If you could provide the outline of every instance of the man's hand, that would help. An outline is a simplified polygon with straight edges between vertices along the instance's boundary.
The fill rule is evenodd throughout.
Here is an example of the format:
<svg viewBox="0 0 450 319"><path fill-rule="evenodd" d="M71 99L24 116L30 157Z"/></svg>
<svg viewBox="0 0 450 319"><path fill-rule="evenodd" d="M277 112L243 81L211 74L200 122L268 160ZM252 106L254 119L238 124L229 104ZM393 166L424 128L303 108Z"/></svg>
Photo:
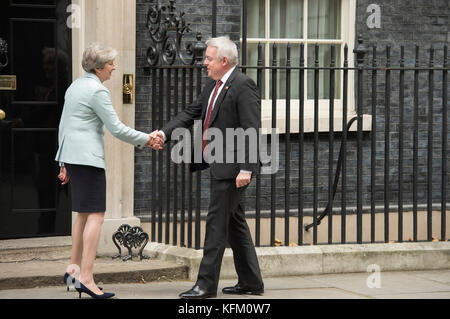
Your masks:
<svg viewBox="0 0 450 319"><path fill-rule="evenodd" d="M251 180L251 173L244 172L240 172L236 178L236 187L239 188L243 187L249 184Z"/></svg>
<svg viewBox="0 0 450 319"><path fill-rule="evenodd" d="M156 130L149 134L149 142L147 143L147 147L148 146L155 150L162 150L165 142L163 137L161 133L160 134L158 130Z"/></svg>
<svg viewBox="0 0 450 319"><path fill-rule="evenodd" d="M61 185L64 185L68 183L70 178L64 165L60 167L60 172L58 176L58 178L62 181Z"/></svg>

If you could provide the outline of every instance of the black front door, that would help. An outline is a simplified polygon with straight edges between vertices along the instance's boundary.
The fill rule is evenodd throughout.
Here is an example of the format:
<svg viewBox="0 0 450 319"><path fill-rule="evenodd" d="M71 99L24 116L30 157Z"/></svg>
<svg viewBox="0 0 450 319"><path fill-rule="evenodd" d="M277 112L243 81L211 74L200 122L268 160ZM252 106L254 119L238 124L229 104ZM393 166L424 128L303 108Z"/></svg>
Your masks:
<svg viewBox="0 0 450 319"><path fill-rule="evenodd" d="M0 38L7 42L8 48L7 58L0 56L0 79L2 84L0 90L0 167L0 239L14 238L70 235L71 215L67 185L63 187L57 181L58 166L54 159L57 149L58 127L64 100L64 93L71 81L71 30L67 25L69 0L0 0ZM4 84L6 75L16 75L16 90L6 90Z"/></svg>

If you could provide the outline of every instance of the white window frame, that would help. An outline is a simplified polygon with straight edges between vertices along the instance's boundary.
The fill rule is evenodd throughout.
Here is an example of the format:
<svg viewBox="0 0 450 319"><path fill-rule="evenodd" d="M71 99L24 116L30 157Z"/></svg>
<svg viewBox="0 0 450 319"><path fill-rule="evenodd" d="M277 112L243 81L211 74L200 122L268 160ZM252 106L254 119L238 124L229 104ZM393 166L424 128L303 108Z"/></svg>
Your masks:
<svg viewBox="0 0 450 319"><path fill-rule="evenodd" d="M341 53L341 59L340 64L343 65L344 53L344 45L348 44L348 62L350 67L354 66L354 56L353 52L355 39L356 0L342 0L341 5L341 38L333 40L325 39L308 39L308 21L307 17L308 7L308 1L314 0L304 0L304 6L303 10L304 14L303 25L303 39L294 39L270 38L270 0L265 0L265 38L247 38L247 44L256 44L260 43L264 45L264 51L266 67L270 65L270 53L273 43L285 44L290 43L292 47L297 46L302 43L305 44L304 56L305 62L308 61L308 54L307 45L322 44L333 44L340 45ZM261 125L263 129L270 129L272 126L272 101L269 97L270 87L269 77L271 70L267 69L265 71L265 95L262 99L261 108ZM307 72L305 72L304 119L304 133L314 132L314 100L307 98ZM348 88L347 119L349 120L356 115L354 84L354 71L348 71ZM319 99L319 132L329 132L329 99ZM282 99L277 99L277 117L276 124L277 132L281 134L286 132L286 100ZM342 71L341 74L341 90L340 94L341 98L334 100L334 132L342 131L343 106L342 103ZM290 133L299 133L299 99L290 99L291 110ZM363 115L363 130L367 131L371 130L371 115ZM351 131L356 131L356 122L351 126Z"/></svg>

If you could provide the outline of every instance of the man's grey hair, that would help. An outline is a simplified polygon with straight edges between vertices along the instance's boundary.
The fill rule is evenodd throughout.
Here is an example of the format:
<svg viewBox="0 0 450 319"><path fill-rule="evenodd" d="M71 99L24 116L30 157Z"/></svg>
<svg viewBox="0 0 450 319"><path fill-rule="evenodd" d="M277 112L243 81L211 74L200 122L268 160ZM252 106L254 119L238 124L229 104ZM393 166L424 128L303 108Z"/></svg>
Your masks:
<svg viewBox="0 0 450 319"><path fill-rule="evenodd" d="M99 43L91 43L85 50L83 54L82 61L82 65L83 69L87 72L94 73L96 68L103 69L106 63L115 59L118 55L117 51L113 48L104 46Z"/></svg>
<svg viewBox="0 0 450 319"><path fill-rule="evenodd" d="M220 60L226 57L229 61L230 65L234 66L238 64L238 52L236 44L227 36L220 36L222 37L211 38L205 42L208 47L217 47L217 58Z"/></svg>

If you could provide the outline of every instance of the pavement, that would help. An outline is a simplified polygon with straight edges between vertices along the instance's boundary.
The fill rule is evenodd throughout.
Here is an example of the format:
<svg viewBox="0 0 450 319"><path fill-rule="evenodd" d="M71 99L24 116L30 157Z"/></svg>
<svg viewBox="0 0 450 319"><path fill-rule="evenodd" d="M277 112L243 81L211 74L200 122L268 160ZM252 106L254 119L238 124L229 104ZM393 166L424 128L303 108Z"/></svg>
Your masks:
<svg viewBox="0 0 450 319"><path fill-rule="evenodd" d="M263 296L244 296L226 295L221 292L222 287L233 285L237 282L232 279L220 280L218 294L216 299L241 299L245 301L263 299L450 299L450 269L426 271L404 271L386 272L375 268L373 272L363 273L330 274L316 275L309 275L290 277L274 277L264 278L265 292ZM160 277L150 282L143 281L124 283L97 282L106 292L114 292L117 299L178 299L178 294L191 288L195 282L185 279L172 279L165 277ZM56 286L22 289L8 289L0 290L0 299L79 299L78 293L72 288L67 293L65 284ZM90 299L88 295L83 294L81 299Z"/></svg>
<svg viewBox="0 0 450 319"><path fill-rule="evenodd" d="M266 292L261 296L239 296L222 294L222 287L235 285L237 280L235 272L225 261L222 267L223 278L219 282L219 288L216 300L238 299L245 301L269 299L276 300L346 299L351 300L374 299L450 299L450 266L448 262L449 250L447 244L432 243L427 246L396 247L392 246L349 247L340 246L328 248L322 247L319 261L314 263L314 255L307 254L315 247L306 247L301 250L303 258L291 261L278 250L267 263L265 258L261 257L263 276ZM52 300L58 299L63 300L79 299L78 294L72 287L68 293L62 278L67 269L70 257L71 241L70 237L55 237L55 238L4 240L0 241L0 309L2 302L29 299ZM187 257L182 255L169 258L160 252L162 258L158 258L156 253L149 254L151 259L140 260L136 257L126 262L108 257L97 257L94 266L94 280L107 292L114 292L117 299L133 300L178 300L178 294L189 289L194 285L195 277L191 273L199 267L192 260L197 260L198 251L190 252L193 256L189 267L185 261ZM270 272L267 265L280 268L287 263L296 268L296 272ZM329 267L324 270L325 264L336 264L340 267ZM392 264L399 264L403 269L392 268ZM163 247L157 247L164 252L171 251ZM81 299L91 299L85 293ZM324 249L332 250L324 255ZM407 265L419 268L407 269ZM363 265L357 269L353 265ZM266 254L273 253L271 248ZM439 269L431 267L437 264ZM377 249L384 253L377 253ZM356 258L349 258L356 254Z"/></svg>

